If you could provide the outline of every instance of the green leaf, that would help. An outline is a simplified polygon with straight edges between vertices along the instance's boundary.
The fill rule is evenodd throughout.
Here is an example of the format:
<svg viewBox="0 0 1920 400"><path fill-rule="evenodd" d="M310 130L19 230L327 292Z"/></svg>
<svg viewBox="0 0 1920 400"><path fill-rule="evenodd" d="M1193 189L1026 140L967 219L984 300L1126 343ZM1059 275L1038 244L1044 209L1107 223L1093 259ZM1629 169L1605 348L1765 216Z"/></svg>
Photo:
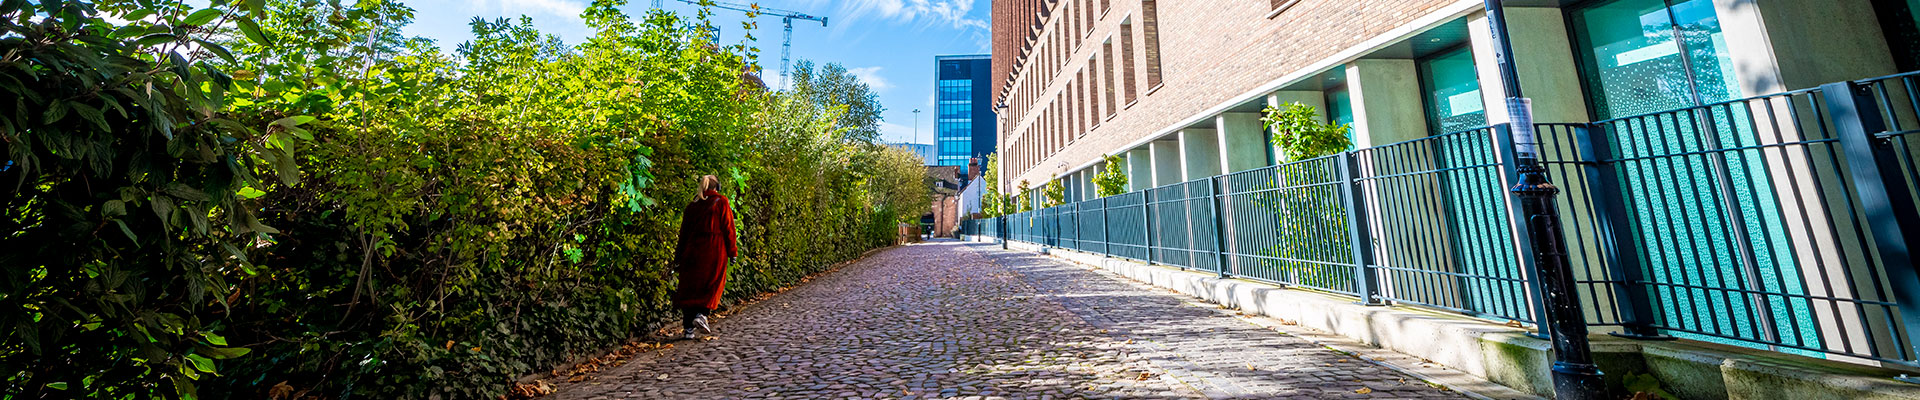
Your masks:
<svg viewBox="0 0 1920 400"><path fill-rule="evenodd" d="M248 18L240 18L235 20L242 33L255 43L261 45L270 45L272 44L270 39L255 22Z"/></svg>
<svg viewBox="0 0 1920 400"><path fill-rule="evenodd" d="M201 332L202 336L206 338L209 344L217 346L227 346L228 343L224 337L212 332L205 332Z"/></svg>
<svg viewBox="0 0 1920 400"><path fill-rule="evenodd" d="M183 377L175 376L170 379L175 385L177 395L184 400L197 400L197 390L190 380Z"/></svg>
<svg viewBox="0 0 1920 400"><path fill-rule="evenodd" d="M231 359L240 357L250 353L251 349L242 347L211 347L199 349L198 352L204 353L209 357L213 359Z"/></svg>
<svg viewBox="0 0 1920 400"><path fill-rule="evenodd" d="M184 25L200 26L205 24L224 14L223 10L210 8L197 11L191 14L180 22Z"/></svg>
<svg viewBox="0 0 1920 400"><path fill-rule="evenodd" d="M316 118L311 116L292 116L273 121L271 124L290 128L305 124L316 120Z"/></svg>
<svg viewBox="0 0 1920 400"><path fill-rule="evenodd" d="M68 389L68 384L65 382L53 382L46 384L46 387L51 389L64 391Z"/></svg>
<svg viewBox="0 0 1920 400"><path fill-rule="evenodd" d="M137 21L153 15L155 11L151 8L146 8L139 8L126 14L121 16L120 18L130 21Z"/></svg>
<svg viewBox="0 0 1920 400"><path fill-rule="evenodd" d="M177 36L167 33L156 34L148 35L137 40L136 44L143 46L150 46L177 41Z"/></svg>
<svg viewBox="0 0 1920 400"><path fill-rule="evenodd" d="M182 183L176 182L167 184L163 187L162 191L169 195L186 200L195 201L212 201L211 197L205 193Z"/></svg>
<svg viewBox="0 0 1920 400"><path fill-rule="evenodd" d="M112 127L104 118L104 114L95 107L80 103L72 103L71 106L73 112L79 115L84 119L94 124L97 129L101 131L111 131Z"/></svg>
<svg viewBox="0 0 1920 400"><path fill-rule="evenodd" d="M121 216L126 214L125 202L121 200L109 200L103 204L101 211L102 211L102 215L111 217L114 216Z"/></svg>
<svg viewBox="0 0 1920 400"><path fill-rule="evenodd" d="M117 39L125 39L140 35L146 32L146 28L139 26L129 25L118 28L110 34L110 36Z"/></svg>
<svg viewBox="0 0 1920 400"><path fill-rule="evenodd" d="M190 354L186 356L186 358L196 370L212 374L216 372L214 365L212 360L206 357L195 354Z"/></svg>
<svg viewBox="0 0 1920 400"><path fill-rule="evenodd" d="M266 193L257 189L247 186L240 189L235 193L239 196L246 199L254 199L265 195Z"/></svg>
<svg viewBox="0 0 1920 400"><path fill-rule="evenodd" d="M162 195L157 194L150 197L150 204L156 214L163 224L170 227L172 226L172 216L175 209L172 198Z"/></svg>
<svg viewBox="0 0 1920 400"><path fill-rule="evenodd" d="M230 63L237 62L229 50L219 44L195 37L194 42L200 45L201 48L210 52Z"/></svg>
<svg viewBox="0 0 1920 400"><path fill-rule="evenodd" d="M137 244L139 240L137 235L127 226L123 220L117 219L113 221L118 225L121 230L129 239Z"/></svg>
<svg viewBox="0 0 1920 400"><path fill-rule="evenodd" d="M51 125L59 121L65 117L69 108L66 101L55 101L48 104L47 110L43 111L42 117L43 124Z"/></svg>

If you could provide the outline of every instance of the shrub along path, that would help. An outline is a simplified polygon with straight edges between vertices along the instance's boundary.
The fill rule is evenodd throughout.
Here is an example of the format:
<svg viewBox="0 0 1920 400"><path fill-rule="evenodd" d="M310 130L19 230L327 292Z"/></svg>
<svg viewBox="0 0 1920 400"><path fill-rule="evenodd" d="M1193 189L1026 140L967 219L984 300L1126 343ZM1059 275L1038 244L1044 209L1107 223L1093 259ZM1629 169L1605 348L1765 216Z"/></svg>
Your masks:
<svg viewBox="0 0 1920 400"><path fill-rule="evenodd" d="M679 342L673 347L647 354L587 381L563 385L554 399L687 398L1115 398L1458 398L1460 394L1431 387L1419 380L1238 319L1135 284L1035 254L1002 251L996 246L947 241L900 247L880 252L783 294L759 302L715 324L717 339Z"/></svg>

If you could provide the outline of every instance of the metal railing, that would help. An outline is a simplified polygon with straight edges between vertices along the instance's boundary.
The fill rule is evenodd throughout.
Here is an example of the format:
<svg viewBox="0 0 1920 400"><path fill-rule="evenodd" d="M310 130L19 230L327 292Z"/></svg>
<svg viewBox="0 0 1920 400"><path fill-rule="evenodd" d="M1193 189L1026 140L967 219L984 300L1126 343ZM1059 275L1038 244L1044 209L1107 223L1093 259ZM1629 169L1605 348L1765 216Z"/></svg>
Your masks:
<svg viewBox="0 0 1920 400"><path fill-rule="evenodd" d="M1920 280L1909 252L1920 245L1919 171L1913 158L1920 146L1920 73L1910 73L1583 124L1537 124L1541 161L1562 191L1559 214L1580 301L1592 326L1616 326L1622 336L1645 338L1672 336L1823 357L1916 364L1911 333L1920 322L1920 310L1900 305L1920 302ZM1017 240L1354 296L1369 304L1393 303L1436 308L1489 319L1530 323L1544 319L1528 232L1509 189L1518 180L1512 133L1505 125L1496 125L1238 172L965 224L966 234L998 237L995 226L1004 222Z"/></svg>

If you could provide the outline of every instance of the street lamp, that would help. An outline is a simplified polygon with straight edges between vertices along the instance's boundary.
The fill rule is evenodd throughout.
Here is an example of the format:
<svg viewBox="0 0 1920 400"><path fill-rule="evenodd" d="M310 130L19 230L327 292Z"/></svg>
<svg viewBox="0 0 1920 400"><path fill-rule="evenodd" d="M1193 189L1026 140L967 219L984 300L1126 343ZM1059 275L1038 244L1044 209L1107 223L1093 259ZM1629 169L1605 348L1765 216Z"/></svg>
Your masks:
<svg viewBox="0 0 1920 400"><path fill-rule="evenodd" d="M1572 286L1574 279L1561 230L1554 197L1560 192L1548 179L1539 161L1538 142L1532 120L1531 101L1523 96L1512 60L1512 49L1501 0L1485 0L1487 17L1496 46L1495 55L1504 89L1520 182L1510 189L1521 202L1541 288L1544 316L1542 323L1547 324L1556 360L1552 367L1555 397L1559 399L1600 399L1606 396L1602 373L1594 364L1583 313Z"/></svg>

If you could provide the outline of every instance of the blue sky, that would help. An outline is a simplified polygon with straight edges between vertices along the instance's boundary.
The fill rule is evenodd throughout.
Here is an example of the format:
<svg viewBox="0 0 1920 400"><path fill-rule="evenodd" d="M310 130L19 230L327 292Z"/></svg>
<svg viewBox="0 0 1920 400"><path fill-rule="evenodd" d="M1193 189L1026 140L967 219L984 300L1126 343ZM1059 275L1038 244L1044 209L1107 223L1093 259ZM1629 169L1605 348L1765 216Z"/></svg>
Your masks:
<svg viewBox="0 0 1920 400"><path fill-rule="evenodd" d="M882 129L883 141L930 143L934 138L932 102L934 55L983 54L989 52L988 0L767 0L755 2L733 1L740 4L753 4L829 18L829 25L823 28L816 22L795 20L793 58L812 60L817 64L840 63L874 87L886 109ZM442 48L450 49L472 38L467 27L472 18L531 17L543 32L557 35L569 43L580 43L590 33L577 15L591 0L404 0L417 11L416 20L404 33L436 40ZM777 80L782 30L780 18L763 16L755 36L770 83ZM715 15L725 42L740 40L742 13L720 10ZM636 16L652 6L653 0L629 0L628 13ZM688 14L696 7L676 0L663 0L664 8ZM915 141L914 108L920 109L918 137Z"/></svg>

